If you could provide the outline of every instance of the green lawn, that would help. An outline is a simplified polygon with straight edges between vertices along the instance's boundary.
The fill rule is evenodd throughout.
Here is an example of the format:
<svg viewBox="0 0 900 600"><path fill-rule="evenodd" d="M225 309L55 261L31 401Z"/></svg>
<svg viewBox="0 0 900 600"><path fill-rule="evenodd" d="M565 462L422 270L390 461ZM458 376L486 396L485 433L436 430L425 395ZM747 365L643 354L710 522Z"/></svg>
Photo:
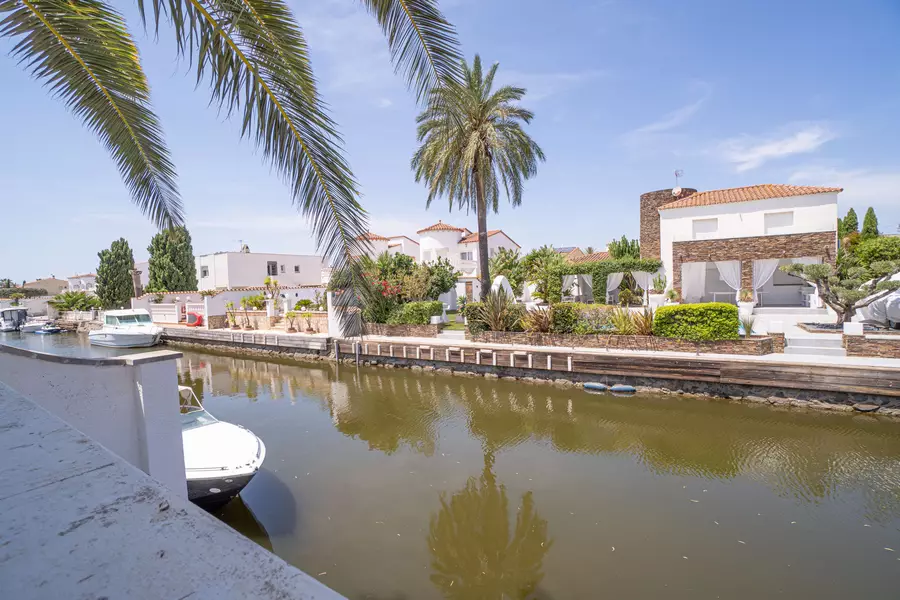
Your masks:
<svg viewBox="0 0 900 600"><path fill-rule="evenodd" d="M455 322L456 316L459 313L456 311L447 311L447 315L449 322L444 328L446 330L465 330L465 324Z"/></svg>

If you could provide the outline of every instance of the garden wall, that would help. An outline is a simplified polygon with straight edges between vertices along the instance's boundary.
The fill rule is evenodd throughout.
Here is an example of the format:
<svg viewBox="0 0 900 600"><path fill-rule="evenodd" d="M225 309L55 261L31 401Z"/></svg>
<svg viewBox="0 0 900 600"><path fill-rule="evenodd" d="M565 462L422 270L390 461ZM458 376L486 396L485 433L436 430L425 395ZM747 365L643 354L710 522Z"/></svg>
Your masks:
<svg viewBox="0 0 900 600"><path fill-rule="evenodd" d="M843 345L848 356L858 356L888 358L900 358L900 334L869 334L865 335L843 335Z"/></svg>
<svg viewBox="0 0 900 600"><path fill-rule="evenodd" d="M394 325L371 323L365 323L365 335L393 336L400 337L435 337L440 333L442 326L434 324L428 324L424 325L418 324L410 324Z"/></svg>
<svg viewBox="0 0 900 600"><path fill-rule="evenodd" d="M299 316L305 312L309 312L311 316L309 320L312 328L315 333L328 333L328 315L326 311L294 311L298 315L294 323L295 329L299 332L305 332L308 325L306 318ZM288 327L287 318L282 317L281 328L286 330Z"/></svg>
<svg viewBox="0 0 900 600"><path fill-rule="evenodd" d="M466 338L474 342L566 347L603 348L639 350L668 351L747 355L763 355L775 352L772 337L754 336L748 339L713 341L696 343L684 340L651 336L549 334L517 332L498 332L488 331L474 335L467 331Z"/></svg>

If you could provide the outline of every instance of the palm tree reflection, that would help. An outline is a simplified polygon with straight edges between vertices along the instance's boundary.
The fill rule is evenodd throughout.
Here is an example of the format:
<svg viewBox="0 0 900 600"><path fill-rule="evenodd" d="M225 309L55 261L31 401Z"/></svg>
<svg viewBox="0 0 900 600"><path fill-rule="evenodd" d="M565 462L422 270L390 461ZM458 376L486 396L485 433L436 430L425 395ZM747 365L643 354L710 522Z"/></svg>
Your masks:
<svg viewBox="0 0 900 600"><path fill-rule="evenodd" d="M510 532L507 495L505 485L497 483L493 471L494 457L492 451L486 451L483 472L479 478L470 478L462 489L448 498L442 492L440 500L441 507L431 518L427 541L432 555L432 570L431 581L441 590L446 598L495 600L525 598L534 592L543 578L542 561L553 543L548 538L547 521L539 516L535 508L532 492L524 493L517 511L514 530Z"/></svg>

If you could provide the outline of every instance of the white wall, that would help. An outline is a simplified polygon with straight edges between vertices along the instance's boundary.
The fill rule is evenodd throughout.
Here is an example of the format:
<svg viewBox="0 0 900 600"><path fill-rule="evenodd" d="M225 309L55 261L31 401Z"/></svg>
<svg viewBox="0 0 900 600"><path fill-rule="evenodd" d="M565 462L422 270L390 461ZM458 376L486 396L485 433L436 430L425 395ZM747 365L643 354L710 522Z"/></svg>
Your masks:
<svg viewBox="0 0 900 600"><path fill-rule="evenodd" d="M457 231L430 231L420 235L419 243L420 245L420 261L425 262L432 261L439 257L446 258L450 260L452 264L457 265L454 261L458 262L459 257L456 253L458 242L461 236L461 232Z"/></svg>
<svg viewBox="0 0 900 600"><path fill-rule="evenodd" d="M48 301L54 296L39 296L28 298L20 299L18 305L27 309L29 316L43 316L47 315L54 317L57 313L48 305ZM8 299L0 300L0 308L7 308L12 306L12 300Z"/></svg>
<svg viewBox="0 0 900 600"><path fill-rule="evenodd" d="M838 216L837 193L828 193L716 205L660 210L660 227L661 257L668 282L672 282L673 242L694 240L694 220L701 219L718 218L716 233L705 232L701 239L722 239L766 236L766 214L793 211L793 225L779 228L775 235L836 231L836 224Z"/></svg>
<svg viewBox="0 0 900 600"><path fill-rule="evenodd" d="M91 276L89 277L77 277L67 278L69 291L77 291L94 292L96 288L96 276Z"/></svg>
<svg viewBox="0 0 900 600"><path fill-rule="evenodd" d="M147 473L183 497L187 496L177 385L176 360L182 354L170 351L156 351L115 358L83 358L63 357L0 345L0 379L12 388L98 442L123 459Z"/></svg>
<svg viewBox="0 0 900 600"><path fill-rule="evenodd" d="M420 258L420 246L415 241L403 236L399 236L390 239L388 251L391 255L402 253L407 255L418 261Z"/></svg>
<svg viewBox="0 0 900 600"><path fill-rule="evenodd" d="M229 252L195 257L199 290L260 286L268 275L267 265L270 260L277 264L277 272L274 276L282 286L294 286L321 283L321 272L326 263L323 257L314 255L298 255ZM209 269L206 277L202 277L203 267Z"/></svg>

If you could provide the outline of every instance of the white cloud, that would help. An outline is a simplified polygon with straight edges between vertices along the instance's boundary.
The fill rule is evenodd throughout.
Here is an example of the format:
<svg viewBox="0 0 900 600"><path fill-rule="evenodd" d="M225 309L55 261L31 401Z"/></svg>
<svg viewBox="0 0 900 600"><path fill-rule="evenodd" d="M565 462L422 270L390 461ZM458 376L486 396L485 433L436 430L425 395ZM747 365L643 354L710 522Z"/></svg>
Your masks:
<svg viewBox="0 0 900 600"><path fill-rule="evenodd" d="M623 143L632 150L643 149L657 149L663 147L674 149L681 138L672 132L688 122L702 107L710 97L712 90L711 86L706 82L698 81L693 84L699 95L697 99L666 114L657 120L627 132L621 136Z"/></svg>
<svg viewBox="0 0 900 600"><path fill-rule="evenodd" d="M837 138L837 134L825 124L817 123L797 123L788 126L774 133L762 137L745 135L726 140L719 144L718 152L726 161L734 164L737 172L743 172L755 169L770 161L799 154L812 153L826 143Z"/></svg>
<svg viewBox="0 0 900 600"><path fill-rule="evenodd" d="M560 72L536 73L513 70L504 70L501 64L497 74L495 85L511 85L526 88L526 94L523 100L526 106L530 103L534 103L554 95L568 92L584 84L606 75L606 71L596 70L589 70L573 72Z"/></svg>
<svg viewBox="0 0 900 600"><path fill-rule="evenodd" d="M900 170L888 170L866 169L845 170L829 167L809 166L794 172L789 179L789 183L843 187L844 191L839 197L841 203L847 206L864 207L872 206L896 209L900 204Z"/></svg>
<svg viewBox="0 0 900 600"><path fill-rule="evenodd" d="M391 99L384 97L377 99L376 106L379 108L389 108L394 105Z"/></svg>

